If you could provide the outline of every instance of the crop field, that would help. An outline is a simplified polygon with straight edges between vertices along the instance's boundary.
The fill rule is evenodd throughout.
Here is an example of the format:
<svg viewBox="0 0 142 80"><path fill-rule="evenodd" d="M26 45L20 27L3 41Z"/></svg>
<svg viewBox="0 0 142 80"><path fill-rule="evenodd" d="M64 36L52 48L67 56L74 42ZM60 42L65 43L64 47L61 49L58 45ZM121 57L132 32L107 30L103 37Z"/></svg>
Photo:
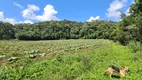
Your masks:
<svg viewBox="0 0 142 80"><path fill-rule="evenodd" d="M82 39L78 40L61 40L33 41L25 41L11 40L5 41L7 40L0 41L0 79L3 80L110 80L109 74L108 73L104 73L104 70L110 65L114 65L120 68L123 66L127 66L130 68L130 72L124 77L119 77L119 74L114 74L112 79L117 80L121 79L122 80L141 80L142 78L142 58L141 60L142 55L140 51L138 52L134 52L134 50L130 47L135 47L133 46L123 46L118 43L113 42L113 41L106 40L100 39L102 40L95 40L87 39L85 40Z"/></svg>
<svg viewBox="0 0 142 80"><path fill-rule="evenodd" d="M0 41L0 56L1 60L0 62L3 63L8 60L10 60L10 62L14 62L12 60L12 58L14 58L18 60L25 58L31 58L36 60L38 57L38 59L47 58L47 57L50 58L60 55L71 53L75 53L79 51L81 52L83 51L84 53L84 51L88 52L93 51L94 48L99 48L100 46L106 44L104 43L100 43L104 41L102 40L95 40L97 41L91 40L55 40L53 41Z"/></svg>

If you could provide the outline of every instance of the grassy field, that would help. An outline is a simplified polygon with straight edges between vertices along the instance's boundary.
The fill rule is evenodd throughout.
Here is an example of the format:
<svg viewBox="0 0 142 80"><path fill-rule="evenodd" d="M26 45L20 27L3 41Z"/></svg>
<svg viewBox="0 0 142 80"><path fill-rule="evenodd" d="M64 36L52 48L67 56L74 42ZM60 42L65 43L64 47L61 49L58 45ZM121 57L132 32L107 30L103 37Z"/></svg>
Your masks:
<svg viewBox="0 0 142 80"><path fill-rule="evenodd" d="M124 77L120 78L118 74L114 74L113 80L141 80L142 78L142 58L141 60L142 55L140 50L132 44L129 46L123 46L117 43L107 40L83 40L79 39L81 40L64 40L42 41L18 41L14 40L8 41L0 41L0 79L3 80L110 80L108 73L104 73L104 69L105 70L107 66L112 65L118 66L120 69L122 65L127 66L130 68L130 72L128 73L126 77Z"/></svg>

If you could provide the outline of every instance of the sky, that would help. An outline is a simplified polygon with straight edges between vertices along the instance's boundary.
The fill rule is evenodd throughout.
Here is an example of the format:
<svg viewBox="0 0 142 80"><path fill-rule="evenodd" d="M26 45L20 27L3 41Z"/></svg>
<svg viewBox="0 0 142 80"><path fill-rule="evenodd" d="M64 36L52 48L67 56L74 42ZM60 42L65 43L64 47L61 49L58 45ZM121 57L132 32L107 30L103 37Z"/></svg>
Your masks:
<svg viewBox="0 0 142 80"><path fill-rule="evenodd" d="M36 22L48 21L55 20L53 21L58 21L66 19L68 20L82 22L86 22L86 21L90 22L93 20L106 20L119 21L120 19L120 11L127 14L128 15L130 5L135 1L133 0L2 0L0 3L0 21L8 22L13 24L24 23L30 23L32 24Z"/></svg>

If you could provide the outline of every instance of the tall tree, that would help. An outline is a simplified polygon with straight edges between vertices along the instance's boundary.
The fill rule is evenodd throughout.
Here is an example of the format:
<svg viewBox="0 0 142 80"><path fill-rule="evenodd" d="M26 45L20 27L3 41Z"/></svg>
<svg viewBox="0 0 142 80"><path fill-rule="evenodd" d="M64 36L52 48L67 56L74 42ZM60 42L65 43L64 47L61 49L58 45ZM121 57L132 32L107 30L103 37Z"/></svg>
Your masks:
<svg viewBox="0 0 142 80"><path fill-rule="evenodd" d="M122 43L126 43L126 44L131 40L139 41L142 42L142 0L135 0L135 3L130 6L130 12L129 10L130 15L123 18L123 20L118 23L118 28L119 28L118 32L119 31L117 36L118 40Z"/></svg>

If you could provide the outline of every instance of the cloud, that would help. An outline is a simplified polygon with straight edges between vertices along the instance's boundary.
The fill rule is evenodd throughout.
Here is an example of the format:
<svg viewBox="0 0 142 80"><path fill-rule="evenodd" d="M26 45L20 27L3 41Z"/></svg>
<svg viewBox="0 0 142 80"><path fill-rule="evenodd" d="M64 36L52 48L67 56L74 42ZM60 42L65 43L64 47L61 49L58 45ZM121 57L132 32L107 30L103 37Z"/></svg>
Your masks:
<svg viewBox="0 0 142 80"><path fill-rule="evenodd" d="M7 18L6 17L5 22L8 22L12 24L16 24L17 23L15 19L13 18Z"/></svg>
<svg viewBox="0 0 142 80"><path fill-rule="evenodd" d="M0 21L3 21L4 19L4 17L3 12L0 12Z"/></svg>
<svg viewBox="0 0 142 80"><path fill-rule="evenodd" d="M20 9L24 9L24 7L16 2L13 2L13 6L14 5L20 8Z"/></svg>
<svg viewBox="0 0 142 80"><path fill-rule="evenodd" d="M24 21L20 21L16 23L24 24L24 23L28 24L32 24L34 23L30 20L26 20Z"/></svg>
<svg viewBox="0 0 142 80"><path fill-rule="evenodd" d="M129 0L122 0L123 3L125 3Z"/></svg>
<svg viewBox="0 0 142 80"><path fill-rule="evenodd" d="M110 5L110 6L107 10L107 14L106 12L107 17L112 18L120 18L121 12L118 10L121 10L125 5L125 3L129 0L114 0Z"/></svg>
<svg viewBox="0 0 142 80"><path fill-rule="evenodd" d="M129 6L129 7L126 11L125 13L128 17L130 15L129 10L130 12L130 8L132 6ZM131 5L135 3L134 0L132 0L130 4Z"/></svg>
<svg viewBox="0 0 142 80"><path fill-rule="evenodd" d="M0 12L0 21L7 22L12 23L10 24L15 24L16 22L17 21L13 18L4 18L4 16L3 12Z"/></svg>
<svg viewBox="0 0 142 80"><path fill-rule="evenodd" d="M29 5L28 3L28 8L22 11L22 16L27 19L35 20L40 21L47 21L56 20L54 21L59 20L55 15L58 13L54 8L52 5L46 5L45 9L44 7L44 13L43 11L42 15L37 15L33 12L39 11L41 9L39 7L34 5Z"/></svg>
<svg viewBox="0 0 142 80"><path fill-rule="evenodd" d="M22 11L22 16L27 19L33 19L34 21L35 17L34 11L39 11L41 9L39 7L34 5L29 5L28 3L28 8Z"/></svg>
<svg viewBox="0 0 142 80"><path fill-rule="evenodd" d="M128 8L125 13L128 17L130 14L129 12L130 8Z"/></svg>
<svg viewBox="0 0 142 80"><path fill-rule="evenodd" d="M100 20L100 16L95 17L95 19L92 15L89 19L88 21L87 19L87 22L91 22L96 20Z"/></svg>
<svg viewBox="0 0 142 80"><path fill-rule="evenodd" d="M12 24L24 23L28 23L32 24L34 23L30 20L21 21L17 22L14 18L4 18L4 16L3 12L0 12L0 21L7 22L11 23Z"/></svg>
<svg viewBox="0 0 142 80"><path fill-rule="evenodd" d="M28 3L28 9L34 11L39 11L41 9L39 7L32 4L33 5L29 5Z"/></svg>
<svg viewBox="0 0 142 80"><path fill-rule="evenodd" d="M34 23L30 20L26 20L22 23L28 23L32 24Z"/></svg>

